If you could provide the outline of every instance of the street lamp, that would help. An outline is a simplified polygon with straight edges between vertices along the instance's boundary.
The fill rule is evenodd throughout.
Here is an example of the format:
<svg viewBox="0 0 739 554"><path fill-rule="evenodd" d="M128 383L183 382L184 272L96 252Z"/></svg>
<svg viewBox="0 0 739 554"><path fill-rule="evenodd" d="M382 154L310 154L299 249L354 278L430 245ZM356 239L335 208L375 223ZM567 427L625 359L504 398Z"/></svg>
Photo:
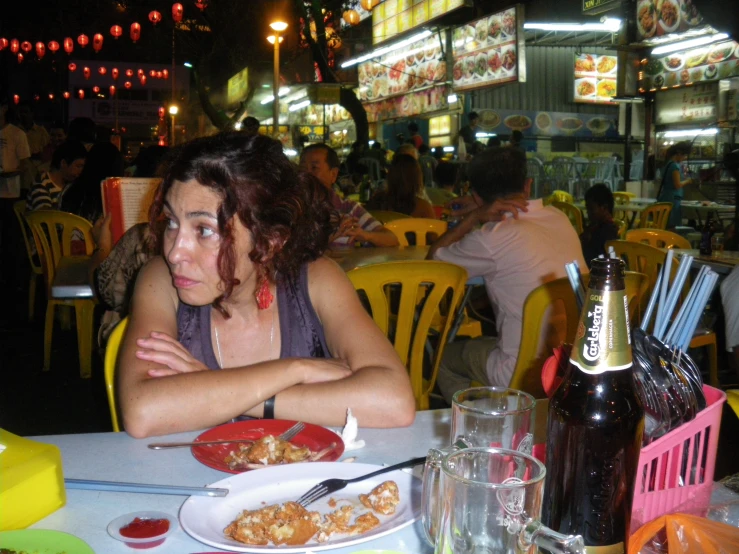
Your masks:
<svg viewBox="0 0 739 554"><path fill-rule="evenodd" d="M173 104L169 106L169 113L171 116L171 147L175 147L175 140L176 136L175 127L176 116L179 110L177 105Z"/></svg>
<svg viewBox="0 0 739 554"><path fill-rule="evenodd" d="M283 40L280 33L285 31L288 27L287 23L280 21L274 21L269 25L275 34L268 37L268 41L274 45L273 90L273 136L277 137L279 122L279 45Z"/></svg>

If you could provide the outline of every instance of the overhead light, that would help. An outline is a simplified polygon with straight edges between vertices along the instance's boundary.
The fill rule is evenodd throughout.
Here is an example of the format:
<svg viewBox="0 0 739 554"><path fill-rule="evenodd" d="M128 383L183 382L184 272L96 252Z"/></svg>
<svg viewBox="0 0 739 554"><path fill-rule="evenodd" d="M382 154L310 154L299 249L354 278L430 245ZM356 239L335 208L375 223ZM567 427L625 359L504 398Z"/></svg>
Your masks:
<svg viewBox="0 0 739 554"><path fill-rule="evenodd" d="M457 103L458 99L458 98L457 94L452 93L447 96L447 101L449 105Z"/></svg>
<svg viewBox="0 0 739 554"><path fill-rule="evenodd" d="M273 35L271 35L267 37L267 39L269 43L274 45L275 43L275 36ZM277 38L279 39L279 43L282 43L284 39L283 38L282 36L278 36Z"/></svg>
<svg viewBox="0 0 739 554"><path fill-rule="evenodd" d="M708 128L710 129L693 130L673 131L669 131L665 132L663 136L666 138L678 138L683 137L706 136L713 136L719 133L719 128Z"/></svg>
<svg viewBox="0 0 739 554"><path fill-rule="evenodd" d="M183 65L188 68L192 68L193 66L191 62L184 62L184 64Z"/></svg>
<svg viewBox="0 0 739 554"><path fill-rule="evenodd" d="M283 150L284 154L289 157L294 157L298 155L298 153L296 150L287 148Z"/></svg>
<svg viewBox="0 0 739 554"><path fill-rule="evenodd" d="M497 134L496 133L478 132L475 135L476 138L488 138L497 136Z"/></svg>
<svg viewBox="0 0 739 554"><path fill-rule="evenodd" d="M446 152L453 152L455 151L455 147L451 146L445 146L444 148L443 146L443 151Z"/></svg>
<svg viewBox="0 0 739 554"><path fill-rule="evenodd" d="M524 23L524 29L552 31L596 31L615 33L621 28L622 20L617 18L606 18L603 22L595 23L538 23L532 22L528 23Z"/></svg>
<svg viewBox="0 0 739 554"><path fill-rule="evenodd" d="M417 41L432 35L432 31L428 30L425 30L420 33L414 35L395 44L383 47L361 56L347 61L341 64L341 68L346 68L371 59L379 57L409 45Z"/></svg>
<svg viewBox="0 0 739 554"><path fill-rule="evenodd" d="M291 112L293 112L301 109L310 105L311 101L306 99L302 101L295 104L290 105L288 109Z"/></svg>
<svg viewBox="0 0 739 554"><path fill-rule="evenodd" d="M640 104L644 102L644 98L640 96L615 96L610 99L611 102L618 103L629 104L627 103L636 104Z"/></svg>
<svg viewBox="0 0 739 554"><path fill-rule="evenodd" d="M291 89L288 87L281 87L278 92L278 97L282 97L289 93ZM260 104L264 105L269 103L273 101L275 96L271 95L261 101Z"/></svg>
<svg viewBox="0 0 739 554"><path fill-rule="evenodd" d="M269 25L273 30L277 32L281 32L286 30L288 26L288 24L284 22L278 20L278 21L273 22Z"/></svg>
<svg viewBox="0 0 739 554"><path fill-rule="evenodd" d="M653 55L664 54L681 50L686 50L700 46L724 40L729 38L729 35L725 33L719 33L712 35L704 36L692 39L663 45L653 49L651 53Z"/></svg>

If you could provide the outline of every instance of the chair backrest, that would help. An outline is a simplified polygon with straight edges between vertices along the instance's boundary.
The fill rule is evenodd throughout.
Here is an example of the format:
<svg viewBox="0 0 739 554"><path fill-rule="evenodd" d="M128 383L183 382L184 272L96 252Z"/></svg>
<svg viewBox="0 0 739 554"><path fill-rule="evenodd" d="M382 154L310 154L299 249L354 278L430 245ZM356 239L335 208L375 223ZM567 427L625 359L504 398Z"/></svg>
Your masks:
<svg viewBox="0 0 739 554"><path fill-rule="evenodd" d="M577 175L575 162L572 158L564 157L556 157L552 159L551 168L552 176L558 189L569 189L570 180L575 179Z"/></svg>
<svg viewBox="0 0 739 554"><path fill-rule="evenodd" d="M371 180L376 182L381 179L381 168L379 160L372 158L368 157L364 157L359 159L359 164L364 166L367 168L369 176Z"/></svg>
<svg viewBox="0 0 739 554"><path fill-rule="evenodd" d="M676 233L661 229L635 229L626 232L626 240L631 241L644 243L659 248L667 248L690 249L691 245L688 239Z"/></svg>
<svg viewBox="0 0 739 554"><path fill-rule="evenodd" d="M673 205L669 202L657 202L650 205L642 211L638 227L641 228L666 229L670 214Z"/></svg>
<svg viewBox="0 0 739 554"><path fill-rule="evenodd" d="M383 224L400 219L405 219L410 218L410 216L399 212L389 211L376 210L374 211L369 211L370 215Z"/></svg>
<svg viewBox="0 0 739 554"><path fill-rule="evenodd" d="M40 245L40 250L43 254L43 261L46 271L47 290L50 290L54 279L55 269L61 257L72 255L72 242L78 232L84 239L85 254L91 255L94 247L94 243L91 233L92 225L88 220L73 214L56 210L39 210L25 214L26 219L32 231L36 243Z"/></svg>
<svg viewBox="0 0 739 554"><path fill-rule="evenodd" d="M43 268L41 260L40 244L35 244L35 249L32 243L35 239L25 218L26 204L26 200L19 200L13 204L13 209L20 226L28 257L33 272L41 275ZM38 253L38 256L33 254Z"/></svg>
<svg viewBox="0 0 739 554"><path fill-rule="evenodd" d="M128 322L128 317L121 320L109 336L106 346L104 362L104 370L105 384L111 417L113 432L120 432L121 430L118 417L115 390L115 374L119 349L127 328Z"/></svg>
<svg viewBox="0 0 739 554"><path fill-rule="evenodd" d="M590 160L590 164L593 169L593 179L598 182L603 182L609 184L613 189L613 181L615 165L616 162L615 157L597 157Z"/></svg>
<svg viewBox="0 0 739 554"><path fill-rule="evenodd" d="M635 195L631 193L623 191L616 191L612 193L615 205L624 204L628 204L632 199Z"/></svg>
<svg viewBox="0 0 739 554"><path fill-rule="evenodd" d="M531 198L539 198L541 194L541 189L545 176L542 162L538 158L532 157L526 159L527 171L527 176L532 179L532 185Z"/></svg>
<svg viewBox="0 0 739 554"><path fill-rule="evenodd" d="M560 278L539 286L530 293L524 304L522 323L522 332L517 361L509 387L528 392L536 398L546 398L541 381L541 369L545 360L551 355L552 349L563 343L573 343L580 316L572 288L567 278ZM636 309L646 291L648 278L645 274L634 272L625 272L625 288L630 310L630 316L633 322ZM583 281L586 287L589 280L589 274L583 274Z"/></svg>
<svg viewBox="0 0 739 554"><path fill-rule="evenodd" d="M572 195L566 191L560 190L554 190L550 196L545 199L544 204L546 205L550 205L555 201L559 202L563 202L574 203L574 199Z"/></svg>
<svg viewBox="0 0 739 554"><path fill-rule="evenodd" d="M628 222L624 219L614 219L614 221L618 226L618 236L620 240L625 240L628 227Z"/></svg>
<svg viewBox="0 0 739 554"><path fill-rule="evenodd" d="M454 264L432 261L408 261L377 264L357 268L346 273L357 291L365 294L374 321L391 341L402 362L408 368L417 409L424 410L429 408L429 395L434 386L447 337L458 306L464 293L467 274L465 269ZM431 326L440 313L441 321L434 351L428 368L424 368L425 349Z"/></svg>
<svg viewBox="0 0 739 554"><path fill-rule="evenodd" d="M424 218L407 218L405 219L397 219L386 224L385 227L393 232L396 236L401 246L408 246L409 242L407 234L415 235L415 246L422 246L427 245L427 234L442 235L447 229L447 221Z"/></svg>
<svg viewBox="0 0 739 554"><path fill-rule="evenodd" d="M571 203L557 201L555 200L550 204L565 213L575 229L579 236L583 231L583 220L582 213L578 207Z"/></svg>

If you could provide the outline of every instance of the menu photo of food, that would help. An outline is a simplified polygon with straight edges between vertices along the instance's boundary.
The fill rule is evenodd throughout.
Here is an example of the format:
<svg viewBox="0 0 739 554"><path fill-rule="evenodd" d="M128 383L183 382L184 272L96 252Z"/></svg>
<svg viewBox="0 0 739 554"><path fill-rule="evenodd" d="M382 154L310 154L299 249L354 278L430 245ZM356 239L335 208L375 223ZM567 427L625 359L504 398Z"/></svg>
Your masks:
<svg viewBox="0 0 739 554"><path fill-rule="evenodd" d="M618 61L616 55L601 55L585 53L575 55L574 68L574 101L586 103L604 103L611 104L610 99L616 95L617 89L617 76Z"/></svg>
<svg viewBox="0 0 739 554"><path fill-rule="evenodd" d="M453 49L455 58L465 53L485 49L503 44L515 43L517 29L516 8L509 9L468 23L454 29L453 34Z"/></svg>
<svg viewBox="0 0 739 554"><path fill-rule="evenodd" d="M636 7L637 37L640 41L658 36L681 32L703 25L705 22L696 5L694 0L638 0Z"/></svg>

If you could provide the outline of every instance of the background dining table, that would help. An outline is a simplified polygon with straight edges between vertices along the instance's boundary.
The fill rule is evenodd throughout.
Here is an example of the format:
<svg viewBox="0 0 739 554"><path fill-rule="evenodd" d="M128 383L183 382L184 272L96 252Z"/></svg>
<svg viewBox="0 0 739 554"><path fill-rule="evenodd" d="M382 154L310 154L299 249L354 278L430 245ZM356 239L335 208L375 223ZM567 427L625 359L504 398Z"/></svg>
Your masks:
<svg viewBox="0 0 739 554"><path fill-rule="evenodd" d="M40 442L57 445L62 453L64 478L71 478L186 486L206 486L231 475L205 466L194 458L189 448L153 450L146 447L150 442L193 441L200 432L182 433L148 439L135 439L123 432L41 436L31 438ZM176 517L187 497L179 496L82 490L67 490L67 502L65 506L36 523L30 528L58 530L77 536L88 544L99 554L128 554L132 550L107 534L107 526L114 518L134 511L151 510L162 511ZM355 457L358 463L389 465L427 454L429 448L446 446L449 442L450 414L449 409L417 412L415 421L410 427L389 429L360 429L357 438L367 442L364 448L344 453L342 459ZM347 554L364 550L383 549L416 554L430 553L433 549L426 543L420 521L386 536L358 545L331 550L339 554ZM151 552L181 554L221 551L192 539L180 526L163 544Z"/></svg>

